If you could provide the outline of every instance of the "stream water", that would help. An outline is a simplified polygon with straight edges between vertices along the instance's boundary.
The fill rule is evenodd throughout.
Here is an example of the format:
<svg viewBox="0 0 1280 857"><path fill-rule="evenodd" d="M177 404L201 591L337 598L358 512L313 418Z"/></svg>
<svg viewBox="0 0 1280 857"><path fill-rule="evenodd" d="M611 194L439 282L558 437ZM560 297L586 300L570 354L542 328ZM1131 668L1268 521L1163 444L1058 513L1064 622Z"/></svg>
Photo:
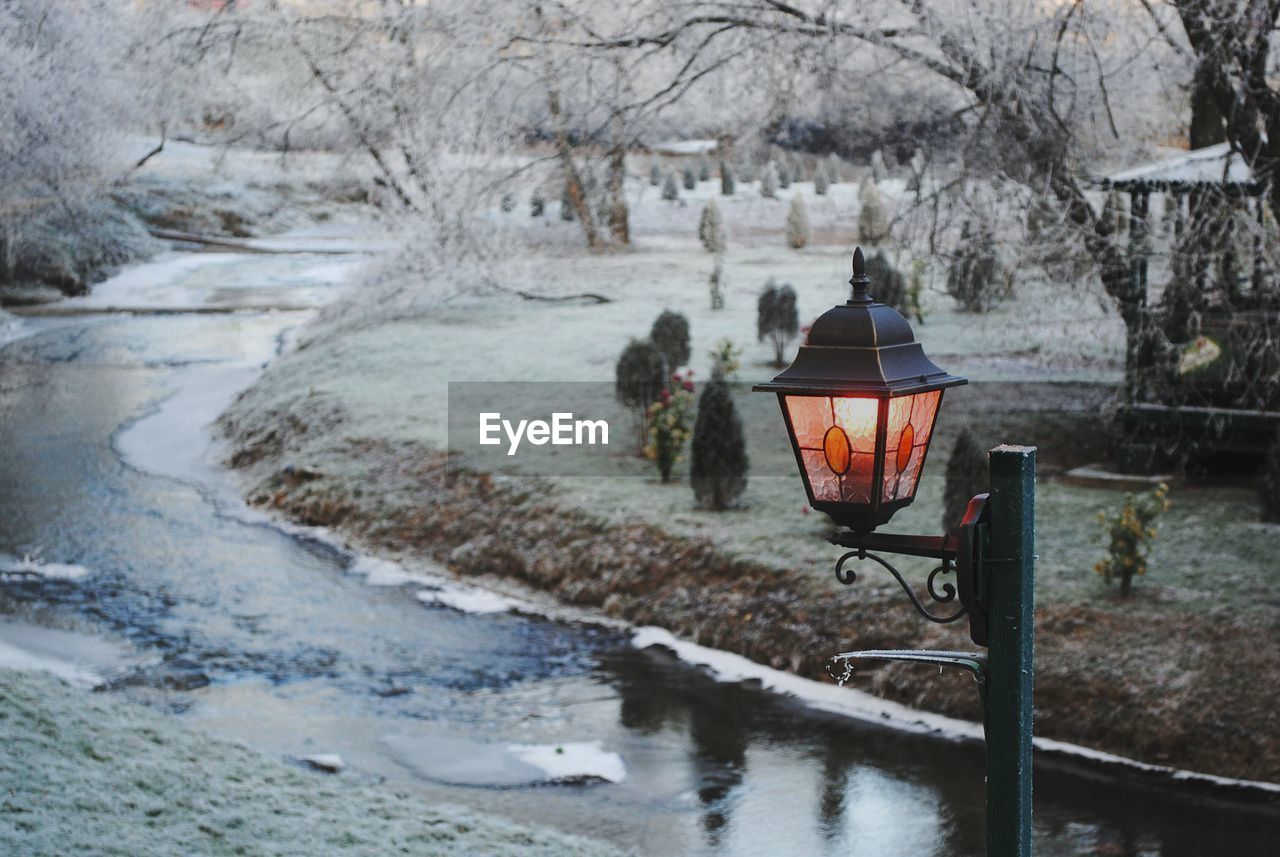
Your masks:
<svg viewBox="0 0 1280 857"><path fill-rule="evenodd" d="M337 294L353 262L338 257L187 254L144 265L99 289L87 306L246 307L236 314L102 314L25 321L25 336L0 350L0 555L14 569L25 554L69 566L63 575L0 575L0 664L57 665L69 679L101 675L114 693L166 710L200 730L232 738L276 755L339 754L348 765L340 777L379 778L429 796L612 841L650 854L966 856L983 854L984 790L981 747L892 730L815 711L747 684L722 683L657 648L639 650L619 630L503 612L469 613L420 601L421 585L372 585L357 559L323 541L259 518L239 503L232 477L211 462L209 422L237 389L246 387L308 313L254 311L265 305L320 305ZM1280 840L1280 817L1271 812L1045 765L1037 770L1035 836L1039 855L1107 855L1179 857L1274 855ZM615 780L552 782L557 762L567 774L601 772Z"/></svg>

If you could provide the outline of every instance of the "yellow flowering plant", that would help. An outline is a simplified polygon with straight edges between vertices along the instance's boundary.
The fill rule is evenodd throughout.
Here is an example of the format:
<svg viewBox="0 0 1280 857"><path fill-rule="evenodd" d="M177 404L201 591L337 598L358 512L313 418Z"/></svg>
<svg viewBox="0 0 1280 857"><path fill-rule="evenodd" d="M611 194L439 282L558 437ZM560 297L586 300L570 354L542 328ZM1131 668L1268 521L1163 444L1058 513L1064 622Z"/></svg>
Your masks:
<svg viewBox="0 0 1280 857"><path fill-rule="evenodd" d="M1168 486L1162 483L1148 495L1127 494L1122 508L1116 516L1108 516L1105 512L1099 513L1099 520L1109 541L1107 557L1095 564L1094 570L1108 581L1119 579L1121 596L1126 597L1131 593L1133 577L1147 574L1148 567L1147 560L1151 545L1157 534L1155 522L1159 514L1169 509Z"/></svg>
<svg viewBox="0 0 1280 857"><path fill-rule="evenodd" d="M677 373L672 375L669 387L661 392L658 399L650 405L646 414L648 423L648 440L645 450L646 457L657 464L663 484L670 482L674 466L683 460L683 451L692 433L692 420L695 406L692 369L683 374Z"/></svg>

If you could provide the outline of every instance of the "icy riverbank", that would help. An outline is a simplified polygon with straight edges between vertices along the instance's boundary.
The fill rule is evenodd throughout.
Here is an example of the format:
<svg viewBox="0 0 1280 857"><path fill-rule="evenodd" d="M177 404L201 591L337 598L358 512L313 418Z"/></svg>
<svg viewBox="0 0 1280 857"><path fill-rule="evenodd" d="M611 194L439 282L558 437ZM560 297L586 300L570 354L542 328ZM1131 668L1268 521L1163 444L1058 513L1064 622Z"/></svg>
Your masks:
<svg viewBox="0 0 1280 857"><path fill-rule="evenodd" d="M407 853L417 855L613 855L622 853L602 843L518 825L460 808L435 806L389 788L348 775L316 773L229 743L210 739L174 720L136 705L78 689L49 676L0 670L0 718L5 736L6 765L0 766L0 789L6 797L0 812L0 852L11 854L118 854L142 857L189 853L326 855Z"/></svg>

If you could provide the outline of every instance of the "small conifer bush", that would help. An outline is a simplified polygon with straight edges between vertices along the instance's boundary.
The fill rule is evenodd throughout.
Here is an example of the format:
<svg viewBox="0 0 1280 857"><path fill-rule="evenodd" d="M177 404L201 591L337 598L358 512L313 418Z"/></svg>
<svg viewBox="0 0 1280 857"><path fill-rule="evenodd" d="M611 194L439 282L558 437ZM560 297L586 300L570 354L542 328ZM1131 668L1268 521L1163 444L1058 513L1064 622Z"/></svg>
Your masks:
<svg viewBox="0 0 1280 857"><path fill-rule="evenodd" d="M895 269L883 252L877 251L866 259L866 274L871 280L870 292L877 301L892 307L907 317L910 310L906 282L902 274Z"/></svg>
<svg viewBox="0 0 1280 857"><path fill-rule="evenodd" d="M837 153L831 152L826 159L826 171L830 184L839 184L842 180L842 174L841 161Z"/></svg>
<svg viewBox="0 0 1280 857"><path fill-rule="evenodd" d="M704 207L700 218L698 231L699 239L707 251L713 253L722 253L726 248L726 235L722 216L719 208L714 198L711 198Z"/></svg>
<svg viewBox="0 0 1280 857"><path fill-rule="evenodd" d="M778 169L771 160L766 166L762 174L760 181L760 196L767 198L776 198L779 185L779 180Z"/></svg>
<svg viewBox="0 0 1280 857"><path fill-rule="evenodd" d="M814 175L814 193L819 196L826 195L829 187L829 181L826 171L822 169L817 169Z"/></svg>
<svg viewBox="0 0 1280 857"><path fill-rule="evenodd" d="M650 340L666 359L668 369L672 371L688 362L690 356L689 327L687 318L682 314L665 309L654 321L650 334Z"/></svg>
<svg viewBox="0 0 1280 857"><path fill-rule="evenodd" d="M698 166L698 181L708 181L711 179L712 171L711 161L707 155L703 154L699 159Z"/></svg>
<svg viewBox="0 0 1280 857"><path fill-rule="evenodd" d="M961 244L949 270L947 281L947 290L959 303L962 309L969 312L986 312L1004 296L1005 288L1003 269L992 233L984 228L971 235L967 222L962 229Z"/></svg>
<svg viewBox="0 0 1280 857"><path fill-rule="evenodd" d="M535 190L532 195L530 201L530 210L531 216L536 218L544 216L546 203L545 199L540 191Z"/></svg>
<svg viewBox="0 0 1280 857"><path fill-rule="evenodd" d="M697 183L697 178L693 169L689 167L685 167L682 174L683 178L683 185L686 190L692 190L696 189Z"/></svg>
<svg viewBox="0 0 1280 857"><path fill-rule="evenodd" d="M757 330L759 342L768 340L774 349L774 365L779 367L784 366L787 349L799 332L798 313L795 290L788 284L778 284L771 278L768 282L758 301L757 314Z"/></svg>
<svg viewBox="0 0 1280 857"><path fill-rule="evenodd" d="M722 195L729 196L734 195L736 188L735 176L732 167L726 161L720 161L720 167L721 191Z"/></svg>
<svg viewBox="0 0 1280 857"><path fill-rule="evenodd" d="M661 351L649 340L632 340L620 355L615 371L615 396L620 403L631 409L636 418L637 436L637 452L642 455L647 441L647 425L646 414L649 407L667 387L668 373L666 359Z"/></svg>
<svg viewBox="0 0 1280 857"><path fill-rule="evenodd" d="M655 162L650 166L649 175L649 184L656 187L662 184L663 176L659 163Z"/></svg>
<svg viewBox="0 0 1280 857"><path fill-rule="evenodd" d="M661 196L663 200L670 201L676 201L679 197L679 193L677 184L674 173L668 172L664 179Z"/></svg>
<svg viewBox="0 0 1280 857"><path fill-rule="evenodd" d="M888 215L882 198L874 181L868 177L863 180L860 190L860 208L858 222L858 240L863 244L876 245L888 238L889 228Z"/></svg>
<svg viewBox="0 0 1280 857"><path fill-rule="evenodd" d="M746 451L742 423L732 399L730 388L724 379L713 379L704 388L699 398L691 448L690 481L698 505L708 510L721 511L731 508L739 499L746 487L749 463Z"/></svg>
<svg viewBox="0 0 1280 857"><path fill-rule="evenodd" d="M806 204L802 195L798 194L792 198L786 222L786 237L788 246L794 249L802 249L811 241L812 232Z"/></svg>
<svg viewBox="0 0 1280 857"><path fill-rule="evenodd" d="M883 153L880 149L876 149L871 155L870 164L873 178L876 183L884 182L888 177L888 172Z"/></svg>
<svg viewBox="0 0 1280 857"><path fill-rule="evenodd" d="M989 492L989 480L988 452L981 447L967 428L961 432L956 441L946 465L943 504L942 529L944 533L953 532L959 526L970 499L979 494Z"/></svg>

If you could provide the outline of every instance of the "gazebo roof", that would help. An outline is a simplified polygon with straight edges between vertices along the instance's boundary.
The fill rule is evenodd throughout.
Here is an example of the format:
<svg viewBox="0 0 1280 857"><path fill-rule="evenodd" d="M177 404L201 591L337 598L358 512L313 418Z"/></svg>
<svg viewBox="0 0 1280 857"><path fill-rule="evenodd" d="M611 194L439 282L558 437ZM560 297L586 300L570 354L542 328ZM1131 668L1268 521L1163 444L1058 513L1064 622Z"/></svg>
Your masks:
<svg viewBox="0 0 1280 857"><path fill-rule="evenodd" d="M1102 186L1128 191L1190 190L1206 185L1235 187L1256 194L1261 188L1251 169L1238 152L1233 150L1228 142L1186 152L1178 156L1123 170L1102 179Z"/></svg>

